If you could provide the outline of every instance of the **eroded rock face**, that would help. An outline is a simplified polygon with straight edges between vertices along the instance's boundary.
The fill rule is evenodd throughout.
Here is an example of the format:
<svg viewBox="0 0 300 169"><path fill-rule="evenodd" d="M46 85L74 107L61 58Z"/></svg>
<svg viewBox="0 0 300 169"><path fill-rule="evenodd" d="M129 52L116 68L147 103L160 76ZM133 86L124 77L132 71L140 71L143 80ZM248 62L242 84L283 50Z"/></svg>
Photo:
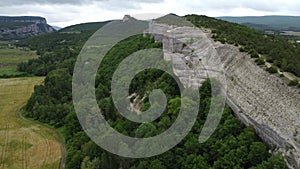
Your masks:
<svg viewBox="0 0 300 169"><path fill-rule="evenodd" d="M222 69L225 73L227 88L227 103L234 111L236 115L241 121L247 125L252 125L260 137L266 142L278 147L277 151L282 152L285 156L288 164L290 168L300 168L300 90L289 87L279 77L270 74L255 64L248 54L239 52L238 47L213 41L209 30L203 30L193 27L177 27L164 24L152 23L147 33L152 34L157 41L163 42L164 56L165 59L173 62L174 73L178 76L183 85L196 88L200 86L201 84L209 75L206 71L217 72Z"/></svg>
<svg viewBox="0 0 300 169"><path fill-rule="evenodd" d="M48 25L45 18L39 17L10 17L0 16L0 24L2 24L0 27L0 39L3 40L20 39L24 38L38 35L55 31L52 27Z"/></svg>
<svg viewBox="0 0 300 169"><path fill-rule="evenodd" d="M39 17L29 16L13 17L4 16L0 16L0 22L25 22L38 23L42 23L46 24L47 23L45 18Z"/></svg>

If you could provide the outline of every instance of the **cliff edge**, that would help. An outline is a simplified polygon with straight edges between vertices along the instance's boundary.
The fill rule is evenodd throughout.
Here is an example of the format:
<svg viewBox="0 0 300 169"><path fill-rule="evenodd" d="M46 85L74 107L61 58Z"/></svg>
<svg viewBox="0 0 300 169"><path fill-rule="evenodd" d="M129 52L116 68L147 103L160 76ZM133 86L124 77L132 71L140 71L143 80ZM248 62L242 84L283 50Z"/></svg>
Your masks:
<svg viewBox="0 0 300 169"><path fill-rule="evenodd" d="M16 17L0 16L0 40L14 40L21 39L29 37L47 33L56 31L56 30L49 25L48 26L46 19L41 17L37 17L27 16Z"/></svg>
<svg viewBox="0 0 300 169"><path fill-rule="evenodd" d="M208 76L206 72L196 72L199 70L206 70L210 63L221 61L214 65L219 65L224 71L227 87L227 103L233 110L235 114L244 124L253 126L259 136L266 142L276 147L275 152L282 152L286 159L289 168L300 169L300 93L299 89L290 87L279 77L270 74L258 66L256 64L249 54L240 52L238 47L232 45L216 42L211 38L212 34L210 30L205 30L190 26L165 24L161 22L154 21L146 33L154 36L156 41L163 42L164 56L166 60L172 61L174 73L178 76L183 85L191 87L199 87Z"/></svg>

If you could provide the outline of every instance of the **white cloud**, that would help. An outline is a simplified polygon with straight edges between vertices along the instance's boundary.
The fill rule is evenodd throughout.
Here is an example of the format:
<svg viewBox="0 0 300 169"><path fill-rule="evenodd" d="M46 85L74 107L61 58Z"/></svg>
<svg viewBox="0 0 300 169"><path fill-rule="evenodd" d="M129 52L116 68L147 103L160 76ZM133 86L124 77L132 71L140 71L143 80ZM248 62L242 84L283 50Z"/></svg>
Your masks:
<svg viewBox="0 0 300 169"><path fill-rule="evenodd" d="M0 15L15 15L19 16L24 15L35 15L45 17L51 25L65 26L78 23L97 21L102 21L114 19L121 19L126 14L135 15L133 14L150 13L163 13L161 14L175 13L179 15L191 14L191 13L208 15L209 16L234 16L267 15L300 15L300 1L296 0L272 0L272 3L268 0L220 0L216 1L206 0L131 0L67 0L63 1L59 0L2 0L0 7Z"/></svg>

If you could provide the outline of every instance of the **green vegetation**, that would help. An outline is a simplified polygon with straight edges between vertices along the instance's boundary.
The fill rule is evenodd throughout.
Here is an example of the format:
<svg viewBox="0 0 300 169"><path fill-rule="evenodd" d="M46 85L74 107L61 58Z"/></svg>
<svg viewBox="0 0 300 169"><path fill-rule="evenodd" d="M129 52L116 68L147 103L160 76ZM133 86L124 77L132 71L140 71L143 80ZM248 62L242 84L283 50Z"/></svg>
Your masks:
<svg viewBox="0 0 300 169"><path fill-rule="evenodd" d="M267 30L288 31L300 31L300 17L298 16L251 16L249 17L218 17L218 19L221 19L227 21L241 24L255 28L261 30Z"/></svg>
<svg viewBox="0 0 300 169"><path fill-rule="evenodd" d="M18 70L21 71L40 76L46 76L50 71L62 68L67 68L70 75L73 71L73 68L76 58L87 39L97 30L109 22L100 22L98 23L93 23L71 26L61 30L60 31L26 39L19 42L16 45L20 47L27 47L32 50L36 50L38 55L41 56L37 59L32 59L27 63L23 63L18 65Z"/></svg>
<svg viewBox="0 0 300 169"><path fill-rule="evenodd" d="M299 85L299 82L296 78L295 80L291 80L288 85L291 86L295 86Z"/></svg>
<svg viewBox="0 0 300 169"><path fill-rule="evenodd" d="M29 63L20 65L19 69L38 75L42 72L47 76L43 85L36 86L33 94L25 107L26 111L26 116L54 126L64 135L66 143L67 149L66 169L91 169L95 168L128 169L142 169L147 168L154 169L177 168L253 168L270 167L284 169L286 165L281 155L272 156L268 152L270 148L259 139L255 134L252 128L243 126L236 117L233 116L230 108L226 107L222 120L217 130L208 141L200 145L198 139L210 106L211 100L210 80L206 80L200 90L201 99L199 115L195 124L191 132L181 143L171 150L161 155L155 157L143 159L132 159L124 158L111 154L97 146L83 131L78 121L72 104L71 85L73 69L74 63L81 47L92 31L82 31L78 34L56 33L35 38L30 39L19 43L21 45L29 45L32 49L36 49L41 55L39 59L31 60ZM96 77L95 91L99 107L101 108L104 116L109 121L110 125L120 132L129 136L146 137L158 134L166 130L176 118L180 104L180 96L179 89L175 81L172 77L165 73L154 69L150 69L139 73L133 80L130 87L130 93L137 93L139 97L146 94L147 98L142 103L142 110L146 110L150 106L147 93L153 89L160 88L165 92L168 99L168 108L160 118L151 123L145 124L134 123L125 119L116 109L112 101L110 90L110 83L112 75L121 61L129 55L139 50L150 48L161 48L161 44L154 42L153 38L137 35L120 42L111 49L103 60Z"/></svg>
<svg viewBox="0 0 300 169"><path fill-rule="evenodd" d="M184 18L179 17L175 14L169 14L167 15L154 20L155 22L160 23L164 23L169 25L184 26L193 26L193 23L192 25L189 21L188 23Z"/></svg>
<svg viewBox="0 0 300 169"><path fill-rule="evenodd" d="M259 65L265 65L265 62L263 58L259 58L254 61Z"/></svg>
<svg viewBox="0 0 300 169"><path fill-rule="evenodd" d="M285 39L279 36L271 35L265 35L261 32L238 24L231 23L224 21L204 16L192 15L187 15L186 18L198 27L202 27L211 29L213 34L213 38L217 41L224 43L239 45L242 52L254 53L253 57L257 57L256 54L260 54L266 56L266 60L279 68L284 71L290 72L300 77L300 44L290 43Z"/></svg>
<svg viewBox="0 0 300 169"><path fill-rule="evenodd" d="M267 71L272 74L277 73L278 73L278 68L274 66L270 66L272 67L267 68Z"/></svg>
<svg viewBox="0 0 300 169"><path fill-rule="evenodd" d="M60 32L64 33L71 32L80 32L85 31L96 30L100 28L104 25L110 22L111 21L107 21L105 22L95 22L89 23L79 24L71 26L69 26L60 30Z"/></svg>
<svg viewBox="0 0 300 169"><path fill-rule="evenodd" d="M17 48L14 46L13 46L11 42L2 42L4 41L0 42L0 77L8 78L9 77L16 77L27 76L28 74L17 70L17 65L23 62L26 62L31 59L35 59L38 58L38 57L36 53L37 52L31 51L27 48Z"/></svg>
<svg viewBox="0 0 300 169"><path fill-rule="evenodd" d="M57 169L60 163L61 151L61 147L52 130L44 126L25 119L20 116L20 109L22 108L33 92L34 86L42 83L45 77L23 77L21 78L0 79L0 105L1 109L0 114L0 164L0 168L3 169L14 168L12 169L23 168L48 169Z"/></svg>

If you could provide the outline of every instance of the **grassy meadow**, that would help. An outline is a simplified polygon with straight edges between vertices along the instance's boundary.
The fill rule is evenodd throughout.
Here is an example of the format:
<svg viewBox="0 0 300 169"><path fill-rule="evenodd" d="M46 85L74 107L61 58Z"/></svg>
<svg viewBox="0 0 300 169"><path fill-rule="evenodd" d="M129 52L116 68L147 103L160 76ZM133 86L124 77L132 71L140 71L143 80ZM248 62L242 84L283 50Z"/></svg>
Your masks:
<svg viewBox="0 0 300 169"><path fill-rule="evenodd" d="M19 63L28 61L30 59L37 58L38 56L35 51L31 51L25 48L15 48L14 46L10 46L10 42L2 41L0 41L0 76L5 76L3 75L10 76L17 76L22 74L22 72L17 71L17 66Z"/></svg>
<svg viewBox="0 0 300 169"><path fill-rule="evenodd" d="M61 148L60 144L57 140L56 135L49 129L25 119L20 116L20 110L26 103L33 92L34 86L43 82L44 78L40 77L27 77L25 78L20 78L0 79L0 169L55 169L59 168L61 156Z"/></svg>

